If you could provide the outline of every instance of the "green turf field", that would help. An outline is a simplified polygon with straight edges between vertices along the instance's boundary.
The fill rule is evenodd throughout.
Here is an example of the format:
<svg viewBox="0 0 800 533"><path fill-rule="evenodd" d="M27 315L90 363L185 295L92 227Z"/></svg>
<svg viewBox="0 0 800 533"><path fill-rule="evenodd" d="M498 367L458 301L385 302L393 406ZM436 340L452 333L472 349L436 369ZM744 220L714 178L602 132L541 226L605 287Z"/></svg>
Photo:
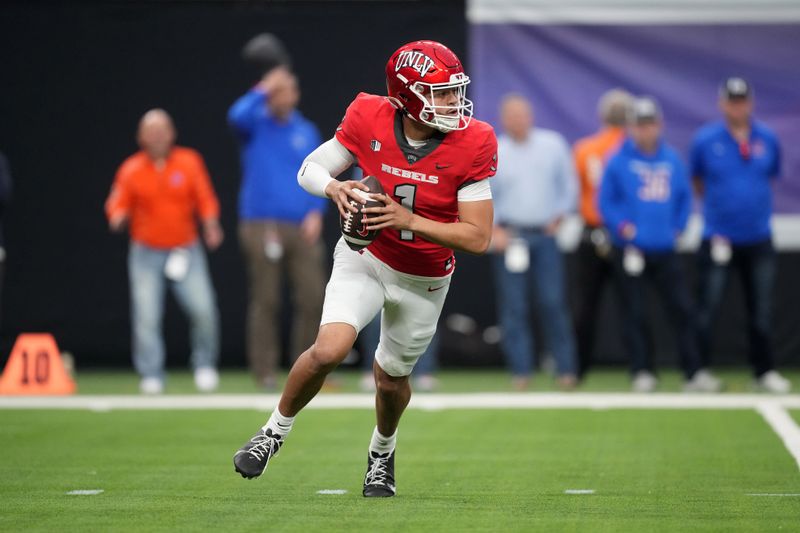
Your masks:
<svg viewBox="0 0 800 533"><path fill-rule="evenodd" d="M800 470L777 436L754 410L483 410L407 411L400 429L397 457L398 497L386 500L364 500L360 494L368 441L374 422L371 410L303 411L282 451L262 478L248 482L233 472L232 454L263 421L264 414L254 411L90 411L0 410L0 531L604 531L800 531L800 496L752 496L748 494L800 494ZM66 495L69 490L102 489L104 493L88 496ZM319 495L325 489L347 490L344 495ZM595 490L595 494L564 494L569 489Z"/></svg>

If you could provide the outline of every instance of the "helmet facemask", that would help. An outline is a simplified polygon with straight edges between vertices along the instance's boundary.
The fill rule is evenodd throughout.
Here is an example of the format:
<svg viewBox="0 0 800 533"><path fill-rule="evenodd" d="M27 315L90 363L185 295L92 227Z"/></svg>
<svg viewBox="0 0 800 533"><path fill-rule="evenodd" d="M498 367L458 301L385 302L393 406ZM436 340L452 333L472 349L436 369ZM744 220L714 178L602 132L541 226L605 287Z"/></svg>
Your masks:
<svg viewBox="0 0 800 533"><path fill-rule="evenodd" d="M468 126L473 114L473 103L466 98L466 87L470 82L470 78L461 72L450 76L450 81L441 83L434 83L416 82L408 85L408 89L419 98L423 105L422 109L419 114L419 121L440 131L446 133L451 131L462 130ZM437 93L450 91L455 90L455 105L435 105Z"/></svg>

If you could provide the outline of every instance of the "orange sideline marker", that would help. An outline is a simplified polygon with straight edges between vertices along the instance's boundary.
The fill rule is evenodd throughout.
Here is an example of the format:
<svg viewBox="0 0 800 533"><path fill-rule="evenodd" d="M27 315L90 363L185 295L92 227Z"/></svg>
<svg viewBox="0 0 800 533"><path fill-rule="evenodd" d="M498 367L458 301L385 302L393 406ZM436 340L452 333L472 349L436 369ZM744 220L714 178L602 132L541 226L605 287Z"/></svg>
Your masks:
<svg viewBox="0 0 800 533"><path fill-rule="evenodd" d="M65 368L58 347L52 335L48 333L25 333L18 336L0 380L0 395L64 395L73 394L76 389L75 383Z"/></svg>

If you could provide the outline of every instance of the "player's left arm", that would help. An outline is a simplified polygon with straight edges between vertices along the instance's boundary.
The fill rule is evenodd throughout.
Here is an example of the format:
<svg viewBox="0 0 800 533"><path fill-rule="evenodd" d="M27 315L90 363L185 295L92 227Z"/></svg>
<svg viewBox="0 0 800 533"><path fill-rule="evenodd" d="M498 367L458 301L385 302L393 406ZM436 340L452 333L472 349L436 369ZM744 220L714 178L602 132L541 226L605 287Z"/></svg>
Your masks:
<svg viewBox="0 0 800 533"><path fill-rule="evenodd" d="M491 239L493 219L493 200L467 201L458 201L459 217L457 222L445 223L432 220L413 213L393 200L388 194L374 195L375 199L385 204L384 206L363 209L365 213L378 215L370 218L369 230L390 228L398 230L408 230L425 239L451 249L481 255L487 251Z"/></svg>

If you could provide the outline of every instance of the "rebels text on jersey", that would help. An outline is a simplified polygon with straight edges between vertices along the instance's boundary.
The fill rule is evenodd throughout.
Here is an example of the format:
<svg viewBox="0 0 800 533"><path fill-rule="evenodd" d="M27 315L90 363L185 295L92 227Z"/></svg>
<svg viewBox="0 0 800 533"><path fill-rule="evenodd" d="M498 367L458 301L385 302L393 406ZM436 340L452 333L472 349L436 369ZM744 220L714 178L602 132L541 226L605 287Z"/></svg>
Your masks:
<svg viewBox="0 0 800 533"><path fill-rule="evenodd" d="M497 142L492 126L473 118L467 128L445 134L437 131L424 147L416 148L409 145L402 128L402 112L396 109L385 97L360 93L348 108L345 117L336 132L336 137L356 158L365 175L373 175L378 179L386 193L403 206L422 217L445 223L458 221L458 192L460 188L495 175L497 162ZM426 240L408 230L384 229L368 248L376 257L394 269L412 275L439 277L450 274L455 266L452 250Z"/></svg>

